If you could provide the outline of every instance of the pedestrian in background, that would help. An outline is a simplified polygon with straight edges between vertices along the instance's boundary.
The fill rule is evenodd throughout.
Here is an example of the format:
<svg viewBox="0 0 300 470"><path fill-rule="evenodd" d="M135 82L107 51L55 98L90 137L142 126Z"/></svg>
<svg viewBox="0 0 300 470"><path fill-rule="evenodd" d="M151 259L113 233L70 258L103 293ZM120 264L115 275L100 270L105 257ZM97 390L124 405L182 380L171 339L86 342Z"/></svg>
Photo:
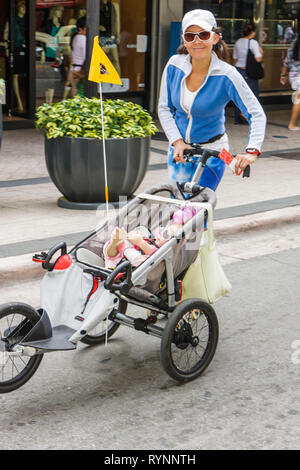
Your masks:
<svg viewBox="0 0 300 470"><path fill-rule="evenodd" d="M231 100L239 107L250 123L248 142L245 151L237 154L237 164L235 169L237 174L255 161L260 153L265 134L266 118L262 107L241 76L234 67L222 60L226 54L226 46L223 41L214 16L211 12L206 10L196 9L187 13L182 20L182 30L183 44L178 54L171 57L166 66L162 77L158 111L161 124L170 143L168 158L169 178L173 181L185 182L191 180L197 165L184 160L183 151L189 147L192 142L214 150L228 149L228 138L225 127L225 107ZM199 180L199 184L215 190L223 176L225 165L220 159L212 157L208 162Z"/></svg>
<svg viewBox="0 0 300 470"><path fill-rule="evenodd" d="M284 86L287 82L287 72L289 69L289 80L292 88L295 92L292 97L293 103L292 111L289 124L288 129L292 131L296 131L300 130L300 34L298 33L290 48L288 50L287 55L283 63L280 79L280 83Z"/></svg>
<svg viewBox="0 0 300 470"><path fill-rule="evenodd" d="M256 61L261 62L263 58L263 51L258 42L254 38L256 35L256 27L252 24L246 24L243 29L243 38L238 39L234 46L233 54L234 64L239 73L241 74L257 98L259 97L259 81L251 78L247 75L246 70L248 52L249 48L252 52ZM235 110L235 124L243 124L247 122L242 119L241 113L237 107Z"/></svg>
<svg viewBox="0 0 300 470"><path fill-rule="evenodd" d="M77 20L76 27L76 32L72 35L70 43L72 54L72 65L70 71L70 80L72 88L71 91L71 96L74 97L78 92L77 88L78 82L83 80L85 58L86 52L86 17L82 17Z"/></svg>
<svg viewBox="0 0 300 470"><path fill-rule="evenodd" d="M292 42L294 38L295 34L293 29L292 27L292 23L290 22L288 22L284 30L284 37L283 42L286 44L288 44Z"/></svg>

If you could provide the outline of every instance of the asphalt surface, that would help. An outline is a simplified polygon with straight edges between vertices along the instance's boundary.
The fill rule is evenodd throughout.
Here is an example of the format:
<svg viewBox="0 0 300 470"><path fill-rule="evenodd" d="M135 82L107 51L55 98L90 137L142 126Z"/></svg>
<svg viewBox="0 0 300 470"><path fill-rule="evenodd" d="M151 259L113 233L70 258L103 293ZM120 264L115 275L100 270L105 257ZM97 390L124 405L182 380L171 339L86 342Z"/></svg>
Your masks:
<svg viewBox="0 0 300 470"><path fill-rule="evenodd" d="M221 449L287 449L300 449L299 436L300 345L299 314L300 297L299 280L300 248L291 248L234 262L226 266L226 273L233 286L232 293L215 304L220 326L220 338L216 354L208 370L196 380L180 386L166 375L160 364L160 340L121 326L107 346L89 347L81 344L76 351L46 354L35 376L22 388L10 394L0 396L0 449L98 449L113 450L152 449L156 450ZM38 282L20 283L19 296L35 298L38 292ZM10 298L14 287L2 289L4 297Z"/></svg>

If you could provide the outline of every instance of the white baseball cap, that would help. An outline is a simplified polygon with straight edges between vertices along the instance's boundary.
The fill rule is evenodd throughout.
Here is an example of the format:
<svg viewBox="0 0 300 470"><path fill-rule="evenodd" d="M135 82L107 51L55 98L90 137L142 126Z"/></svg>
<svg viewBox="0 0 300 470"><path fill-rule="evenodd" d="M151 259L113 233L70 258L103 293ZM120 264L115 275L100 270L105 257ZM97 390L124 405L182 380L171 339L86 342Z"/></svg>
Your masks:
<svg viewBox="0 0 300 470"><path fill-rule="evenodd" d="M217 26L216 20L214 16L210 11L206 10L198 9L190 11L185 14L182 20L182 29L183 35L190 26L195 25L207 31L212 31L213 28Z"/></svg>

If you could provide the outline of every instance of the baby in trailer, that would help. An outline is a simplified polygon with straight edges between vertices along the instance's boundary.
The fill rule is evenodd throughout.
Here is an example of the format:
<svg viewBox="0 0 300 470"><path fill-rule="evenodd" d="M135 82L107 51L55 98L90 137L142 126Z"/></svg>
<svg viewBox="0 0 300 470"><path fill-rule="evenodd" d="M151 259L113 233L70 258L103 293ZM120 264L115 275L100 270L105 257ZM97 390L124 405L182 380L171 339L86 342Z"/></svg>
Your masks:
<svg viewBox="0 0 300 470"><path fill-rule="evenodd" d="M179 210L175 211L172 217L172 222L169 223L167 227L158 227L155 232L154 239L146 226L138 226L135 230L128 233L124 228L115 227L109 240L104 245L103 251L106 268L114 269L119 263L124 258L131 262L132 266L137 267L173 236L179 233L185 223L191 219L195 215L196 211L195 207L182 205Z"/></svg>

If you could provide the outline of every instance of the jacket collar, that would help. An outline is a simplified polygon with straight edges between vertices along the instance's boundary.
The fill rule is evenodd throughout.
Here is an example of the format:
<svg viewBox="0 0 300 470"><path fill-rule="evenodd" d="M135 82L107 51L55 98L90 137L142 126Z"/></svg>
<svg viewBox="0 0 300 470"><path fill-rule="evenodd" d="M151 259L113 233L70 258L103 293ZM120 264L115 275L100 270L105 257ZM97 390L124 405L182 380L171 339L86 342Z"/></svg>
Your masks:
<svg viewBox="0 0 300 470"><path fill-rule="evenodd" d="M221 68L220 60L217 55L213 50L210 65L208 71L207 76L211 75L212 73L220 70ZM189 54L187 54L184 61L184 71L186 76L190 74L192 69L191 58Z"/></svg>

